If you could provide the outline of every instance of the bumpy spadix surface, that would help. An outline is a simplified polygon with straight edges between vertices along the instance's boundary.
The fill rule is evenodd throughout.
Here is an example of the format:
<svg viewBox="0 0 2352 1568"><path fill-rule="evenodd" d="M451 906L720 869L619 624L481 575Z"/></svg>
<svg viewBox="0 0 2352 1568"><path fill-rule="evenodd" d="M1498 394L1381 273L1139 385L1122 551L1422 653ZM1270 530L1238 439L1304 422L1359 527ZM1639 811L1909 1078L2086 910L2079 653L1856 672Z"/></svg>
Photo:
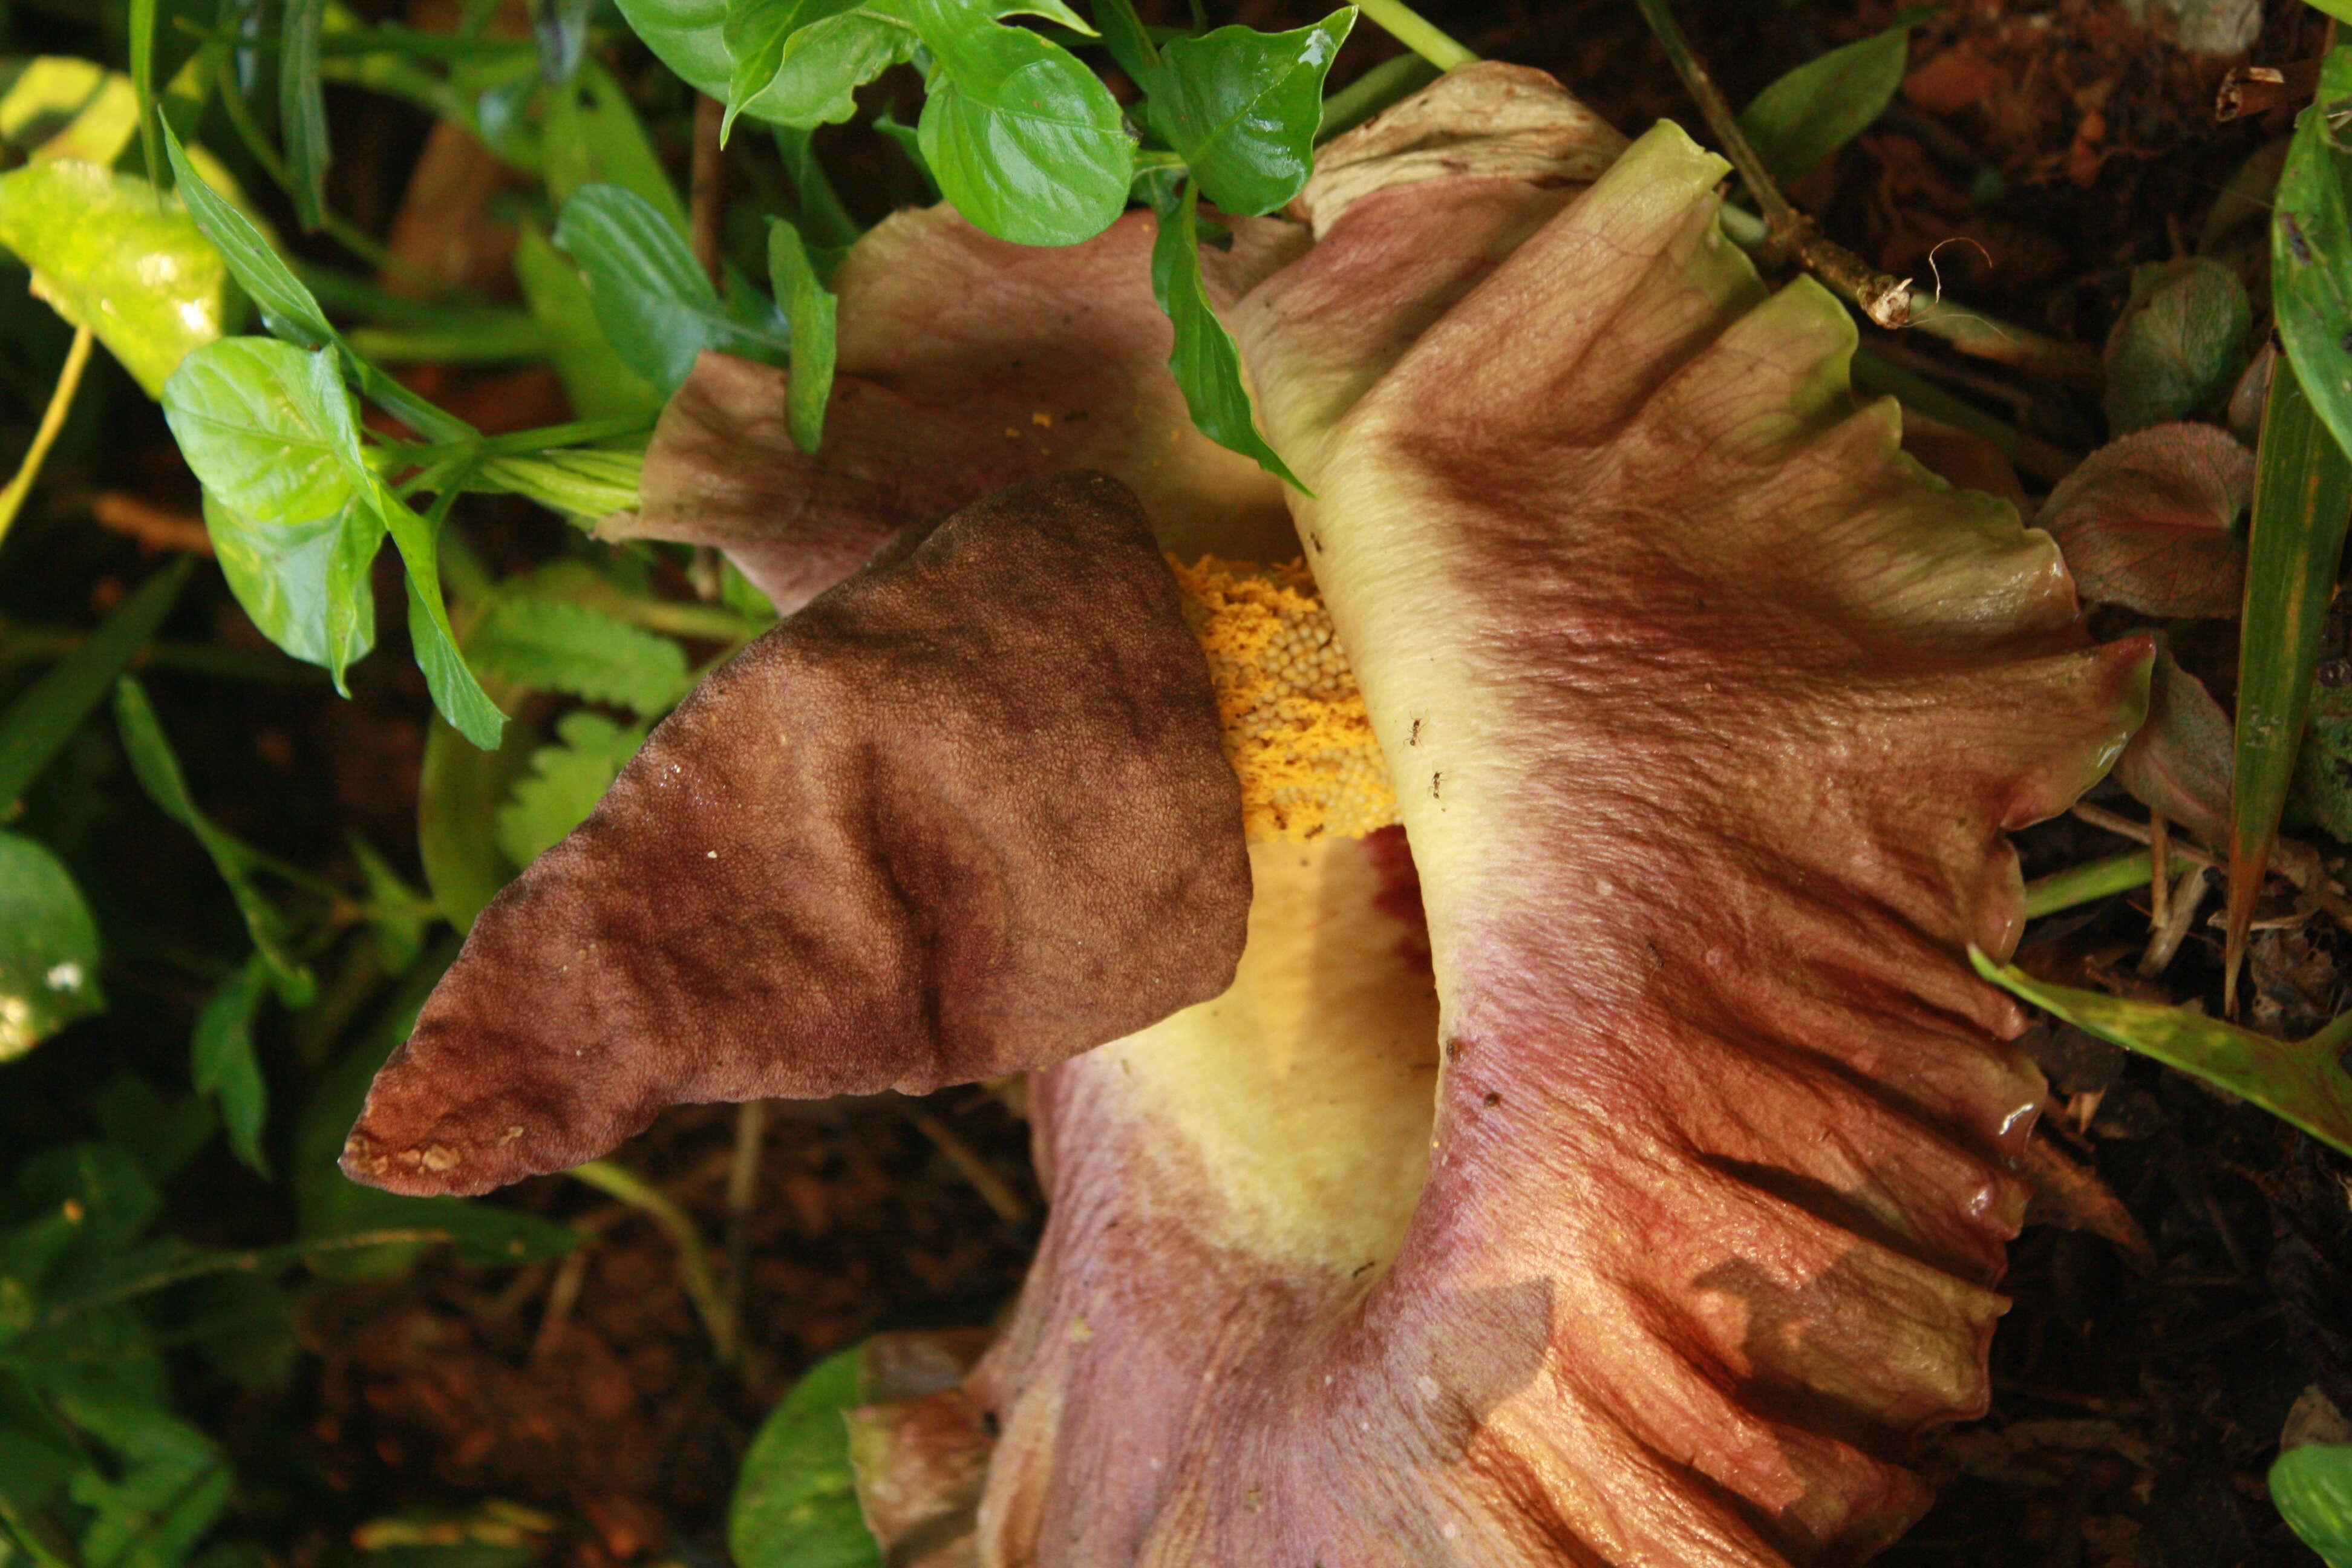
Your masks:
<svg viewBox="0 0 2352 1568"><path fill-rule="evenodd" d="M2058 552L2002 503L1948 489L1900 455L1895 408L1855 405L1844 377L1853 331L1831 297L1806 281L1769 296L1713 222L1721 163L1663 125L1572 199L1499 180L1436 178L1360 195L1318 239L1246 234L1228 264L1239 334L1272 438L1320 499L1293 498L1296 521L1386 759L1422 880L1437 1018L1413 1054L1409 903L1373 845L1258 846L1252 940L1234 994L1045 1075L1034 1100L1055 1213L1020 1315L972 1384L1002 1426L979 1518L982 1562L1061 1568L1602 1564L1673 1568L1853 1561L1893 1537L1927 1501L1899 1460L1909 1435L1982 1408L1997 1277L2026 1196L2014 1167L2042 1092L2011 1004L1965 972L1965 946L2008 952L2022 918L2009 829L2059 811L2105 768L2139 716L2146 644L2087 647Z"/></svg>

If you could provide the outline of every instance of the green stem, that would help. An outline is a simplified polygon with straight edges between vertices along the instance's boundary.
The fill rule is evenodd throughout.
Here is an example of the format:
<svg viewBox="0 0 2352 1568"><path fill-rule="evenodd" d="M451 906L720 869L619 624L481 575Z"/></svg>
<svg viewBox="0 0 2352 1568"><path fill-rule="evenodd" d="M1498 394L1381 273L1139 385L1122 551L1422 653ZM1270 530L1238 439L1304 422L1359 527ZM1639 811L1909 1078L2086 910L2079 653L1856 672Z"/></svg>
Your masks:
<svg viewBox="0 0 2352 1568"><path fill-rule="evenodd" d="M1360 13L1442 72L1475 63L1480 57L1426 20L1401 0L1357 0Z"/></svg>
<svg viewBox="0 0 2352 1568"><path fill-rule="evenodd" d="M679 1255L682 1284L711 1337L719 1362L731 1364L736 1354L736 1335L732 1314L710 1268L708 1250L695 1222L666 1194L628 1170L608 1160L593 1160L570 1169L566 1174L646 1214L669 1235Z"/></svg>
<svg viewBox="0 0 2352 1568"><path fill-rule="evenodd" d="M1906 325L1912 314L1910 282L1881 273L1822 234L1810 216L1799 211L1786 199L1674 16L1666 0L1635 0L1655 37L1761 212L1772 247L1787 254L1859 308L1873 323L1889 329Z"/></svg>
<svg viewBox="0 0 2352 1568"><path fill-rule="evenodd" d="M392 1245L437 1244L453 1240L451 1233L440 1227L402 1227L362 1232L241 1252L215 1254L163 1268L114 1287L61 1303L50 1309L43 1317L42 1327L47 1328L100 1307L115 1304L191 1280L226 1273L255 1273L292 1264L315 1255Z"/></svg>
<svg viewBox="0 0 2352 1568"><path fill-rule="evenodd" d="M2025 887L2027 920L2036 919L2088 902L2149 885L2152 878L2152 850L2137 849L2067 868L2031 882ZM2198 862L2185 854L2174 853L2168 856L2170 874L2178 876Z"/></svg>
<svg viewBox="0 0 2352 1568"><path fill-rule="evenodd" d="M93 342L92 330L86 325L78 327L48 404L16 475L0 491L0 542L5 540L62 427L89 358Z"/></svg>

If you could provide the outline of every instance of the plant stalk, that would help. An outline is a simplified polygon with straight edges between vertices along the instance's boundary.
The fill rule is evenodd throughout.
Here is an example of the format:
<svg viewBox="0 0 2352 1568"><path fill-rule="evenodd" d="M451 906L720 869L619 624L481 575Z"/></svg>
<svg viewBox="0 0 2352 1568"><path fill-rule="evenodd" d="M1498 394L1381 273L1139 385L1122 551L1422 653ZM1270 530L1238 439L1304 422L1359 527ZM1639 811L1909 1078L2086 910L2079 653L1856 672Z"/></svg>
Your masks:
<svg viewBox="0 0 2352 1568"><path fill-rule="evenodd" d="M1759 208L1774 250L1790 257L1857 306L1875 325L1891 330L1907 325L1913 317L1911 282L1879 272L1824 235L1811 217L1796 209L1780 191L1674 16L1666 0L1635 0L1652 31Z"/></svg>
<svg viewBox="0 0 2352 1568"><path fill-rule="evenodd" d="M1425 19L1401 0L1357 0L1360 13L1442 72L1476 62L1480 57Z"/></svg>
<svg viewBox="0 0 2352 1568"><path fill-rule="evenodd" d="M0 490L0 543L5 539L64 424L89 358L94 340L92 330L87 325L78 327L51 396L17 473Z"/></svg>

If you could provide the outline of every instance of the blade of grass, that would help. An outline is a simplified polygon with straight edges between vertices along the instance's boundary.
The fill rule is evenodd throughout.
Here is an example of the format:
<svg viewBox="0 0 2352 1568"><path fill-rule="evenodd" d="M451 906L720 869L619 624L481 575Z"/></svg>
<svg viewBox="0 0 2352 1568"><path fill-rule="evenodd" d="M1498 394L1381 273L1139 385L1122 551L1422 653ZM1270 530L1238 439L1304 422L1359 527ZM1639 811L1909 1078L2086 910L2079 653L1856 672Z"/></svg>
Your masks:
<svg viewBox="0 0 2352 1568"><path fill-rule="evenodd" d="M150 184L161 190L164 163L154 123L155 109L153 89L155 37L159 8L158 0L130 0L128 14L129 73L132 83L143 156Z"/></svg>
<svg viewBox="0 0 2352 1568"><path fill-rule="evenodd" d="M140 584L89 638L29 687L0 716L0 818L5 818L16 800L86 718L110 692L117 678L128 669L170 611L192 567L184 556Z"/></svg>
<svg viewBox="0 0 2352 1568"><path fill-rule="evenodd" d="M299 221L305 232L317 232L325 219L324 179L331 155L320 74L320 41L326 0L287 0L282 19L279 64L280 122L289 166L293 177L289 191Z"/></svg>
<svg viewBox="0 0 2352 1568"><path fill-rule="evenodd" d="M2225 953L2225 1007L2235 1013L2236 984L2253 909L2276 837L2309 705L2320 634L2338 574L2347 519L2352 519L2352 465L2315 412L2286 355L2279 357L2272 377L2259 441L2244 604L2234 749L2235 766Z"/></svg>
<svg viewBox="0 0 2352 1568"><path fill-rule="evenodd" d="M90 356L94 339L91 327L84 325L78 327L50 398L20 468L5 487L0 487L0 542L5 540L63 426Z"/></svg>
<svg viewBox="0 0 2352 1568"><path fill-rule="evenodd" d="M2342 1018L2301 1042L2280 1041L2186 1009L2044 984L2014 966L2000 966L1972 947L1970 958L1980 976L2086 1032L2203 1079L2263 1108L2340 1151L2352 1154L2352 1079L2338 1059L2347 1022Z"/></svg>

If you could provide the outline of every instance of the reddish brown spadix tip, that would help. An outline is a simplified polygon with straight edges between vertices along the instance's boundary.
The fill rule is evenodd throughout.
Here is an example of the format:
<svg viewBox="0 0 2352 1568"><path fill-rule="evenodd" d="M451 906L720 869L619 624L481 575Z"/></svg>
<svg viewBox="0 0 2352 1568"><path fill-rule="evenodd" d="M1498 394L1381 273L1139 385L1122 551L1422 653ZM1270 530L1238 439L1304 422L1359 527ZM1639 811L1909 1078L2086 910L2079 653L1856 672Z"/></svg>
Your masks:
<svg viewBox="0 0 2352 1568"><path fill-rule="evenodd" d="M353 1179L406 1194L472 1194L601 1155L673 1103L934 1089L1053 1063L1224 990L1239 960L1250 892L1236 779L1222 755L1209 676L1154 540L1130 491L1104 475L1076 474L1016 486L954 515L927 539L825 593L711 677L653 735L588 821L499 895L373 1087L341 1160Z"/></svg>

